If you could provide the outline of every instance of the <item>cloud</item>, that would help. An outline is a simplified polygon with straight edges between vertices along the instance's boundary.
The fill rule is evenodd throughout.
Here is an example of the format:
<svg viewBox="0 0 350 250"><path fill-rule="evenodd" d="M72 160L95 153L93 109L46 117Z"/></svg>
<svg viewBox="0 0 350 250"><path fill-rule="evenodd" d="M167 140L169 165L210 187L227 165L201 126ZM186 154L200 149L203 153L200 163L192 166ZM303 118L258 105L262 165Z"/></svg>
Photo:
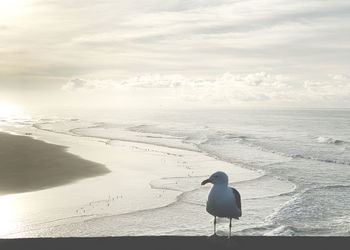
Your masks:
<svg viewBox="0 0 350 250"><path fill-rule="evenodd" d="M61 89L64 91L75 91L92 92L98 90L106 90L113 89L116 83L111 80L84 80L77 78L75 78L62 85Z"/></svg>
<svg viewBox="0 0 350 250"><path fill-rule="evenodd" d="M140 75L121 82L122 83L119 84L133 87L146 88L173 88L180 87L188 82L188 79L185 78L180 75L169 75L151 74L147 74L145 75Z"/></svg>
<svg viewBox="0 0 350 250"><path fill-rule="evenodd" d="M189 88L199 89L203 87L201 95L210 96L217 92L217 99L226 95L228 100L258 99L271 101L278 97L305 87L304 82L308 80L324 82L341 80L340 74L350 67L349 53L350 49L350 3L346 0L322 1L257 0L243 1L178 0L170 1L153 0L107 1L29 0L19 1L17 17L1 19L1 27L0 52L0 78L2 86L24 88L50 88L56 90L61 87L62 81L67 82L64 88L68 91L91 91L118 88L122 85L154 89L161 87L165 89L169 87L182 93L190 99L197 96L186 93ZM223 86L223 90L212 87L211 91L205 92L212 84ZM87 82L81 83L72 81L77 77ZM321 72L331 73L336 79L330 78ZM282 76L289 76L289 80L277 78ZM223 72L232 72L227 75L223 78ZM265 72L263 76L253 72ZM219 94L220 90L226 94Z"/></svg>
<svg viewBox="0 0 350 250"><path fill-rule="evenodd" d="M61 89L67 91L89 92L97 91L101 93L115 93L116 98L121 92L124 97L129 95L134 97L136 92L139 99L143 99L139 96L148 96L147 102L161 102L169 106L175 106L180 103L183 106L190 107L194 105L202 107L265 106L322 106L333 105L340 101L344 105L350 105L350 80L345 76L340 74L336 75L332 75L326 80L322 81L310 80L300 81L289 76L280 74L271 74L262 72L239 74L228 72L213 79L193 78L185 77L181 75L172 75L150 74L141 75L118 82L107 80L98 80L76 79L67 82ZM125 99L125 106L129 102Z"/></svg>
<svg viewBox="0 0 350 250"><path fill-rule="evenodd" d="M86 81L76 78L76 79L71 80L62 86L62 90L67 91L73 90L75 89L84 88L86 84Z"/></svg>
<svg viewBox="0 0 350 250"><path fill-rule="evenodd" d="M329 74L328 76L332 79L338 81L349 81L349 78L346 76L342 74Z"/></svg>
<svg viewBox="0 0 350 250"><path fill-rule="evenodd" d="M324 81L316 81L308 80L304 82L305 91L307 91L311 97L318 98L316 97L327 99L331 98L334 99L339 99L350 98L350 79L344 75L342 74L333 75L331 74L329 79Z"/></svg>

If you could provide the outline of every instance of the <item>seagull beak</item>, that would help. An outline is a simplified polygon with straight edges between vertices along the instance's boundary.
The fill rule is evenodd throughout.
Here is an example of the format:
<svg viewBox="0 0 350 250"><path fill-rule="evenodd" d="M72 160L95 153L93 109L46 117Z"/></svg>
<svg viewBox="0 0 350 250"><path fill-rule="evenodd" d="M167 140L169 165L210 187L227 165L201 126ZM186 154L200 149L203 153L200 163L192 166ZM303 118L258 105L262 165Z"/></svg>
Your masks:
<svg viewBox="0 0 350 250"><path fill-rule="evenodd" d="M208 183L210 183L212 182L208 179L207 179L203 181L202 180L201 185L204 185Z"/></svg>

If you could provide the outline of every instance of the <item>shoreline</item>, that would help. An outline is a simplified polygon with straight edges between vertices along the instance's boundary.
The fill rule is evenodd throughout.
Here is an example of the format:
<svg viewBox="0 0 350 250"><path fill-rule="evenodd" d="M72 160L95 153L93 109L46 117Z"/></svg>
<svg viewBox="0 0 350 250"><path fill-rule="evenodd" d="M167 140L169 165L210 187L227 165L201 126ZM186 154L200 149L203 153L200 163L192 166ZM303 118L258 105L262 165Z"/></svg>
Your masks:
<svg viewBox="0 0 350 250"><path fill-rule="evenodd" d="M12 135L8 133L0 132L0 159L1 163L0 168L0 196L10 194L37 191L50 188L68 184L86 178L107 174L111 171L102 164L83 159L77 155L67 152L67 147L55 144L51 144L41 140L33 139L27 136L16 135Z"/></svg>
<svg viewBox="0 0 350 250"><path fill-rule="evenodd" d="M168 222L169 227L160 228L158 234L173 234L173 230L187 234L209 234L211 230L211 216L206 213L204 205L209 187L200 187L200 183L204 176L208 176L219 168L232 174L231 183L255 179L260 176L259 174L230 163L215 159L202 153L144 143L121 141L114 140L113 144L106 144L102 138L79 136L53 132L32 127L25 127L14 130L21 134L30 133L33 138L55 145L60 145L67 148L67 152L104 165L110 170L109 174L81 180L81 181L49 189L12 196L20 206L29 202L41 200L38 204L32 204L29 209L30 213L22 211L13 220L22 225L20 229L8 230L0 228L0 237L11 238L29 237L106 236L115 236L145 234L138 228L134 227L132 221L146 223L153 220L155 224L162 223L169 216L174 218L180 216L177 209L188 209L191 203L186 203L187 197L196 194L200 200L196 201L195 213L200 213L200 220L204 223L204 227L194 228L192 224L186 229L188 221L193 219L196 215L189 211L183 222L186 227L176 229L176 221ZM157 220L155 211L161 212L163 217ZM178 204L178 198L185 199L185 203ZM33 221L37 224L21 222L25 220ZM152 228L144 229L151 232ZM188 185L182 188L181 184Z"/></svg>
<svg viewBox="0 0 350 250"><path fill-rule="evenodd" d="M229 175L231 185L239 190L242 195L243 215L242 220L236 221L232 228L235 235L298 236L342 236L349 235L348 211L344 209L349 188L345 174L346 166L331 163L322 163L301 159L291 158L289 153L294 151L303 155L321 156L328 159L336 159L339 152L339 159L347 159L346 152L341 152L342 145L320 141L320 136L326 139L348 141L345 136L338 136L339 129L329 135L321 132L330 130L326 127L313 130L314 121L310 118L300 125L298 119L290 127L286 127L289 119L300 118L300 114L285 114L286 120L272 114L257 122L254 116L245 117L245 115L222 113L207 126L206 122L212 120L200 119L183 114L170 113L160 117L155 116L148 119L138 119L133 122L121 118L118 114L110 113L105 121L95 114L80 120L55 117L51 119L32 119L21 123L16 121L10 123L18 134L27 134L54 144L68 146L67 151L87 159L104 164L112 171L110 175L87 179L55 188L18 195L11 195L6 201L0 197L0 206L5 205L5 211L14 208L24 206L26 202L11 207L11 200L23 200L36 203L44 198L45 202L40 203L32 212L42 213L33 219L32 213L27 217L21 215L25 226L37 222L44 224L28 229L12 231L0 228L0 236L11 237L86 237L160 235L210 235L213 227L212 218L205 213L205 202L210 187L197 187L201 180L213 168L220 170L223 161L230 162L235 170L235 165L258 171L262 178L240 181L241 175L239 171L233 170ZM144 141L151 142L160 141L170 145L178 144L182 141L189 145L196 145L201 149L201 153L193 153L151 145ZM228 230L227 222L218 223L218 235L226 235ZM31 127L33 123L39 124L44 121L48 122L38 127L51 130L43 131ZM314 133L310 136L301 137L300 129ZM136 142L120 141L119 138L136 138ZM329 122L328 117L321 116L323 122ZM264 124L268 126L262 130L256 127ZM91 128L90 124L101 124ZM328 197L332 197L332 203L328 202ZM50 223L60 220L64 223ZM82 137L70 133L86 135ZM210 167L208 161L213 161ZM250 125L245 128L242 124Z"/></svg>

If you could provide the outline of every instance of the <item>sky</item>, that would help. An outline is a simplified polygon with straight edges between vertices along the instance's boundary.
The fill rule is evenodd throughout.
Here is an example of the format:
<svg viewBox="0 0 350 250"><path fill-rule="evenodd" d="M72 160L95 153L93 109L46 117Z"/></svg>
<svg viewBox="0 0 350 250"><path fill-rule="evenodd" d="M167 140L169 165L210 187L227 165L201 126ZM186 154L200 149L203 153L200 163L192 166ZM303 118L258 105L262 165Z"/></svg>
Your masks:
<svg viewBox="0 0 350 250"><path fill-rule="evenodd" d="M77 108L81 107L190 108L272 107L350 108L350 0L246 0L242 1L216 0L130 0L126 1L90 0L0 0L0 105L13 105L23 107L40 106L48 109L54 107Z"/></svg>

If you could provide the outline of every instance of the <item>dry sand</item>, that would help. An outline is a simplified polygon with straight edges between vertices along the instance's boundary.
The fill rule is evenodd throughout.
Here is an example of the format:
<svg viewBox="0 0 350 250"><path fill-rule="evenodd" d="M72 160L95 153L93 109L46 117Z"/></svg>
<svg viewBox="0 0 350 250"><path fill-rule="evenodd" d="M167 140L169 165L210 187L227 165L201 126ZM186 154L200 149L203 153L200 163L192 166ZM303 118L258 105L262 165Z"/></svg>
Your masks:
<svg viewBox="0 0 350 250"><path fill-rule="evenodd" d="M29 137L13 135L5 133L0 133L0 195L32 191L44 189L70 183L83 178L91 177L105 174L111 172L104 165L83 159L66 151L67 147L47 143L42 141L33 139Z"/></svg>

